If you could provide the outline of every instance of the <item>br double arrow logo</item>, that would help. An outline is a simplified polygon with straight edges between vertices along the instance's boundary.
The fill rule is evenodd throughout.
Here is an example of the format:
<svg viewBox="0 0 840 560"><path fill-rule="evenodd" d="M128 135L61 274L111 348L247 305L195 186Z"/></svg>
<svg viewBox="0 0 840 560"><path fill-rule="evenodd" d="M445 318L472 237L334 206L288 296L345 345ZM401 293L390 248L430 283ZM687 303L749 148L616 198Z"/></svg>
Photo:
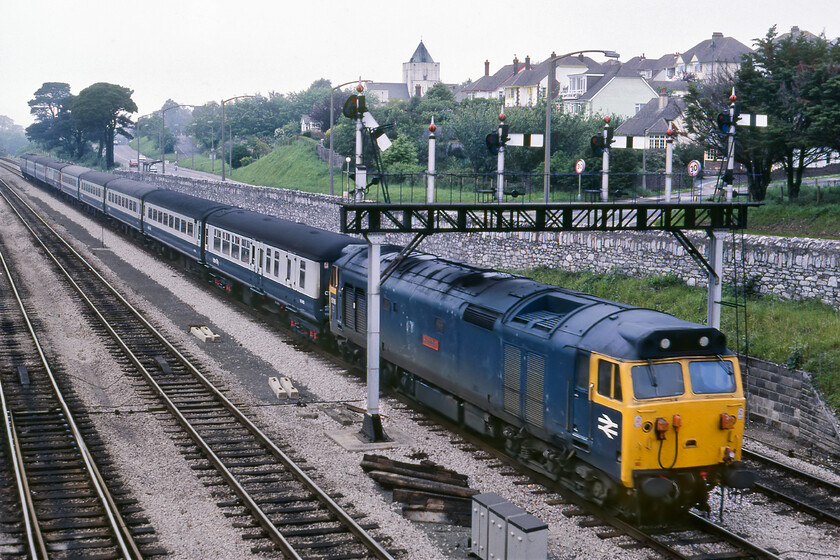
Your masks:
<svg viewBox="0 0 840 560"><path fill-rule="evenodd" d="M615 438L618 434L618 424L611 420L604 412L598 419L598 429L602 431L611 440Z"/></svg>

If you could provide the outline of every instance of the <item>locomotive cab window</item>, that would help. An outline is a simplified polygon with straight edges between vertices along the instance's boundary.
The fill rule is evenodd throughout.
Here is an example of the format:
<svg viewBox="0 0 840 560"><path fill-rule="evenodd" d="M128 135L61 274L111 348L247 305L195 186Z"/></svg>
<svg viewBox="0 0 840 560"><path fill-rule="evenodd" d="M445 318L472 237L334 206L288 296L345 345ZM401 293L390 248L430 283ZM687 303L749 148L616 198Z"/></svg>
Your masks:
<svg viewBox="0 0 840 560"><path fill-rule="evenodd" d="M693 393L698 394L708 394L731 393L736 390L736 384L733 365L730 361L718 360L720 361L694 361L689 363L689 374Z"/></svg>
<svg viewBox="0 0 840 560"><path fill-rule="evenodd" d="M634 396L638 399L648 399L681 395L685 393L682 367L680 363L665 363L637 365L632 368L631 373Z"/></svg>
<svg viewBox="0 0 840 560"><path fill-rule="evenodd" d="M597 390L598 394L618 401L622 401L622 391L620 373L618 364L599 359L598 368L598 385Z"/></svg>

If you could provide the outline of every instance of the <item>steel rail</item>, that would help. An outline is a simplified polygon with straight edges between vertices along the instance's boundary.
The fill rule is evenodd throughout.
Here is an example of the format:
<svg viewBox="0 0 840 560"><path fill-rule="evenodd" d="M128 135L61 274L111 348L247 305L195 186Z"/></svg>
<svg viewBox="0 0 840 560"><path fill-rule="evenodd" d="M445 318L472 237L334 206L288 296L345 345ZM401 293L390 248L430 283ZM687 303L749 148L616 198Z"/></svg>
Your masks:
<svg viewBox="0 0 840 560"><path fill-rule="evenodd" d="M42 218L26 201L16 195L20 202L30 210L33 214L75 257L79 259L126 308L209 390L236 419L240 422L282 463L288 468L295 477L318 497L327 507L362 543L378 560L393 560L392 556L336 502L281 450L223 394L176 348L81 255ZM300 558L279 531L242 487L195 430L187 429L195 434L193 439L208 453L207 457L220 467L220 471L229 481L235 492L245 501L249 503L248 507L278 545L293 558ZM35 238L62 272L132 361L162 397L166 405L184 426L190 424L165 394L138 359L124 343L91 301L35 233L27 226Z"/></svg>
<svg viewBox="0 0 840 560"><path fill-rule="evenodd" d="M828 521L836 525L840 525L840 516L811 505L781 491L760 483L754 483L753 489L789 505L801 511L814 517ZM791 474L813 484L825 487L840 496L840 485L817 477L794 467L787 465L760 453L752 451L742 450L742 457L748 457L755 461L764 462L774 468Z"/></svg>
<svg viewBox="0 0 840 560"><path fill-rule="evenodd" d="M59 387L28 314L25 306L5 260L0 253L0 260L12 291L17 302L49 381L67 424L77 445L82 459L90 475L91 481L103 507L123 557L127 559L139 559L143 557L130 533L104 480L89 450ZM12 206L4 193L0 193L16 214L23 219ZM0 180L5 187L10 188L4 181Z"/></svg>
<svg viewBox="0 0 840 560"><path fill-rule="evenodd" d="M0 401L5 427L10 449L10 456L18 492L21 501L23 520L31 558L35 560L48 558L45 541L41 532L34 506L34 502L30 493L20 444L17 436L11 411L8 409L2 384L0 379ZM0 258L5 269L5 261L0 253Z"/></svg>
<svg viewBox="0 0 840 560"><path fill-rule="evenodd" d="M688 512L689 518L696 524L706 531L720 534L731 542L735 542L739 546L743 548L770 560L784 560L782 557L742 538L738 535L693 512Z"/></svg>

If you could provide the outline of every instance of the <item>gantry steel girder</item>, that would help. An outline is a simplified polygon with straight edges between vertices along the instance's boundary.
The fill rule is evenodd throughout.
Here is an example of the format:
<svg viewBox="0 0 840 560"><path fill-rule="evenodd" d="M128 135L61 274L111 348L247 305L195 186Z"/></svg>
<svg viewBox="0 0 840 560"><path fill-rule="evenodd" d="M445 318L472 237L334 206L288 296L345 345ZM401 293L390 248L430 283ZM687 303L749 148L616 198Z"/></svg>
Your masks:
<svg viewBox="0 0 840 560"><path fill-rule="evenodd" d="M352 234L417 233L429 235L435 233L498 232L621 231L733 230L744 229L747 224L747 209L761 204L749 202L679 203L558 203L422 204L353 203L340 204L340 227L342 232Z"/></svg>

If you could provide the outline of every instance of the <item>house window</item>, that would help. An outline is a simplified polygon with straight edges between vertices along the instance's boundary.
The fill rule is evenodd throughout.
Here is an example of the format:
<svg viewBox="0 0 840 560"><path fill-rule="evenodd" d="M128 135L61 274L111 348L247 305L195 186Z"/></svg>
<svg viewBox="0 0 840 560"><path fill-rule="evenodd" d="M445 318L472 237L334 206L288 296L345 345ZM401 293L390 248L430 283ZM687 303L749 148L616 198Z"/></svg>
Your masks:
<svg viewBox="0 0 840 560"><path fill-rule="evenodd" d="M649 138L649 147L652 149L661 149L665 148L666 144L665 135L650 135Z"/></svg>

